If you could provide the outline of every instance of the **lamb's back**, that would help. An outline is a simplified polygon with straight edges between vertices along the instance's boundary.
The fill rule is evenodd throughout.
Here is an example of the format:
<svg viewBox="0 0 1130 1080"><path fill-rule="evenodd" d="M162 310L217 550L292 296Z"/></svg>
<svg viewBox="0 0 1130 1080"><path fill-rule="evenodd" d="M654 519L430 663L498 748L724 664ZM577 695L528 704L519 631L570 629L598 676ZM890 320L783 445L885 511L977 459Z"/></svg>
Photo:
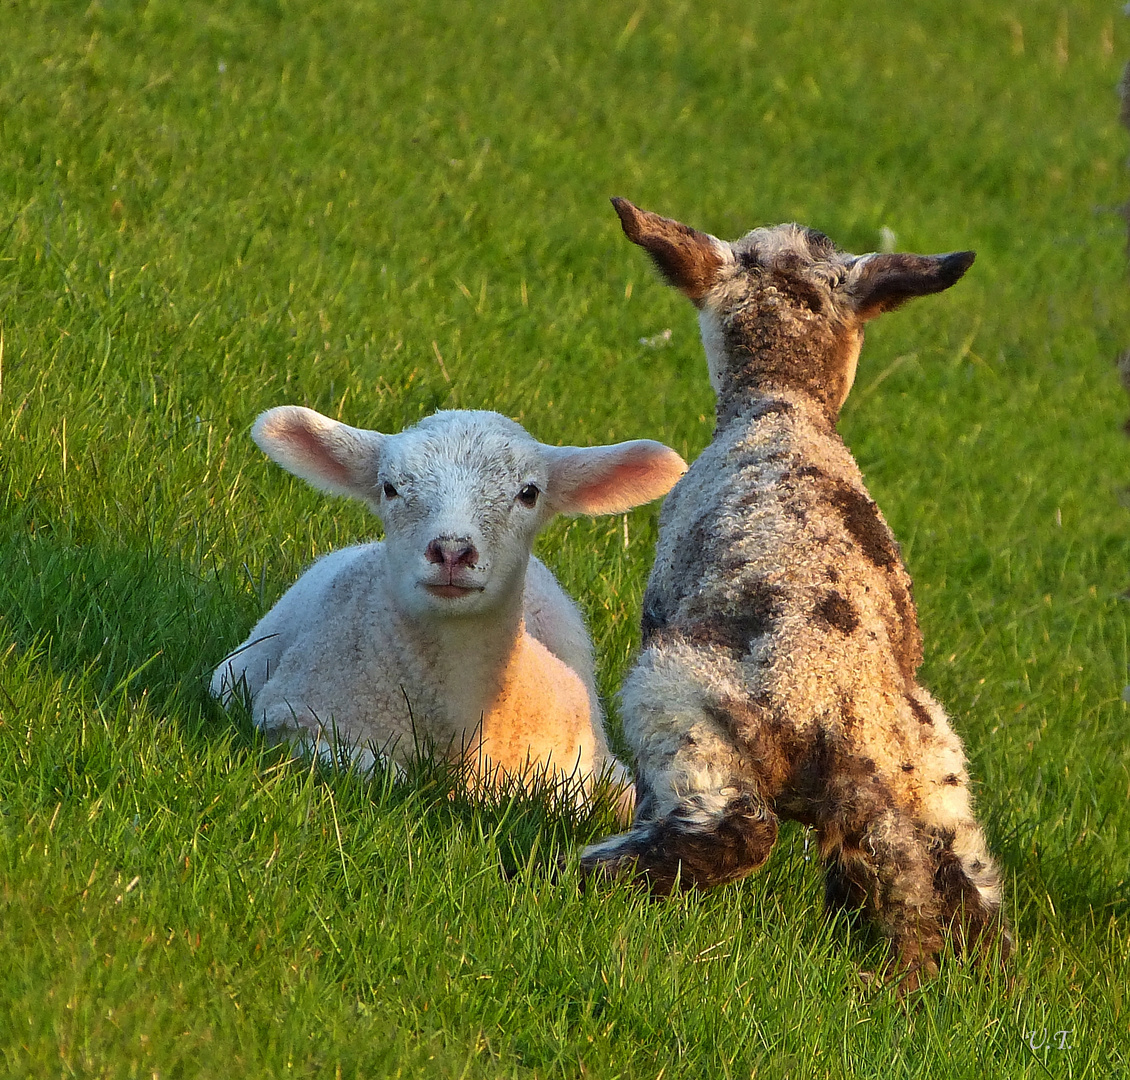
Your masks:
<svg viewBox="0 0 1130 1080"><path fill-rule="evenodd" d="M921 659L921 643L909 580L890 529L864 487L861 471L833 427L801 398L785 394L760 402L722 429L667 498L661 519L660 542L644 602L644 643L669 648L685 644L700 662L715 665L718 686L730 685L741 698L769 704L781 719L800 728L821 717L842 714L845 701L866 697L859 710L873 715L875 694L897 695L914 676Z"/></svg>

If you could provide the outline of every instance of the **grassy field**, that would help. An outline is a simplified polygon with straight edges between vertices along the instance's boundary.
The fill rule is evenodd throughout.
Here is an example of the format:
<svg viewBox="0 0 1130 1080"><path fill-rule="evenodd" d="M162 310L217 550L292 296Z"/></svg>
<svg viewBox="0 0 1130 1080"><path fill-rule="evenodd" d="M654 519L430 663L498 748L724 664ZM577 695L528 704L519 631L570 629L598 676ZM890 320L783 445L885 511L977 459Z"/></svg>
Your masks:
<svg viewBox="0 0 1130 1080"><path fill-rule="evenodd" d="M1128 145L1113 93L1130 41L1115 4L796 1L789 4L385 0L0 1L0 1025L0 1072L11 1077L968 1077L1111 1077L1130 1073L1130 726L1127 706L1130 446L1119 428L1130 408L1112 366L1130 336L1123 219ZM908 1007L857 978L880 958L876 941L822 915L820 874L801 829L787 828L766 870L734 888L652 904L626 886L579 893L575 872L551 879L552 859L610 827L605 815L578 820L537 799L490 807L448 798L449 778L429 767L401 786L287 765L206 697L209 670L315 555L378 531L360 507L317 495L267 463L246 435L261 408L301 402L356 424L394 430L439 407L493 407L552 443L655 437L694 457L710 439L712 402L692 310L623 238L606 198L615 194L731 238L760 223L800 219L856 251L876 250L886 228L906 251L978 250L977 264L957 288L874 323L841 428L905 549L926 631L924 679L950 707L970 753L982 818L1002 863L1020 950L1006 978L953 963ZM637 615L657 526L654 506L614 520L559 522L538 548L589 614L609 706L638 641Z"/></svg>

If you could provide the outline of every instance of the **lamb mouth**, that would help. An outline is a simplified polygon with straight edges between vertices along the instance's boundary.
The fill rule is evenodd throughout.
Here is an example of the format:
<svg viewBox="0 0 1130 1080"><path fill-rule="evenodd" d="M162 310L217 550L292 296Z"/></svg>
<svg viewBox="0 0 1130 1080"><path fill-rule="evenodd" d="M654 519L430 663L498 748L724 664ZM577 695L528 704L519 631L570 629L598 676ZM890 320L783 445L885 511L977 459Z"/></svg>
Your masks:
<svg viewBox="0 0 1130 1080"><path fill-rule="evenodd" d="M467 596L474 593L483 591L484 586L465 586L452 583L442 584L436 584L422 583L429 594L446 599L455 599Z"/></svg>

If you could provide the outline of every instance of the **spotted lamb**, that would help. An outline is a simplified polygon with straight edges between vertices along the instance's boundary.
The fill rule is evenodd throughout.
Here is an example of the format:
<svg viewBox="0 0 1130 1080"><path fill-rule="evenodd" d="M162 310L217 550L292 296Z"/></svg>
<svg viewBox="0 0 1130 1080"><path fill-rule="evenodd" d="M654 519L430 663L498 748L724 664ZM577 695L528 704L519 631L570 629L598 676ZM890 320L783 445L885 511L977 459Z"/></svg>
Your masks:
<svg viewBox="0 0 1130 1080"><path fill-rule="evenodd" d="M855 375L865 322L913 298L950 288L973 263L974 253L847 255L820 232L792 224L757 229L731 244L617 199L613 201L627 237L647 250L665 278L696 304L718 411L714 440L665 500L656 559L643 603L643 650L622 691L623 731L637 758L637 806L632 830L586 848L581 857L586 875L636 871L657 892L730 883L763 865L775 841L780 817L801 822L817 831L829 907L866 908L888 938L904 992L935 972L944 932L951 928L958 948L986 947L997 936L1008 953L998 874L972 810L965 756L944 710L916 678L923 649L910 583L896 542L835 426Z"/></svg>

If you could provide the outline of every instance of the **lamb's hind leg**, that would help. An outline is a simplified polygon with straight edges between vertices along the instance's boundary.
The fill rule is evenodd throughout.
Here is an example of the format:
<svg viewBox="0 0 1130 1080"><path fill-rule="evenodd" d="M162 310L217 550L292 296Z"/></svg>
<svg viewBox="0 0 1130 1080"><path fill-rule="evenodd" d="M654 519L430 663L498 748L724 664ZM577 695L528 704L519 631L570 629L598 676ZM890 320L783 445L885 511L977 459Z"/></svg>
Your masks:
<svg viewBox="0 0 1130 1080"><path fill-rule="evenodd" d="M984 953L995 942L999 942L1001 960L1007 959L1013 949L1012 938L1002 914L999 877L995 864L988 852L983 834L975 821L970 820L955 829L933 830L931 839L934 859L934 884L940 901L942 922L952 930L955 951L971 954Z"/></svg>
<svg viewBox="0 0 1130 1080"><path fill-rule="evenodd" d="M963 749L940 705L923 688L916 688L914 699L930 722L930 734L919 767L923 780L921 803L918 814L930 850L934 887L943 925L952 931L955 951L971 953L985 952L994 941L999 941L1001 959L1006 959L1012 949L1012 940L1002 913L999 875L982 831L974 815Z"/></svg>
<svg viewBox="0 0 1130 1080"><path fill-rule="evenodd" d="M851 907L861 903L892 944L893 974L904 992L915 989L922 980L937 973L937 956L943 945L940 905L935 894L931 853L920 829L898 810L888 807L857 828L856 823L843 819L822 823L819 832L827 876L827 898Z"/></svg>
<svg viewBox="0 0 1130 1080"><path fill-rule="evenodd" d="M764 864L777 837L778 820L763 795L763 789L739 750L724 711L711 706L683 666L668 658L645 657L624 688L625 733L637 754L637 805L634 826L627 832L586 847L580 859L584 875L635 873L642 875L654 892L667 893L676 885L708 887L736 880Z"/></svg>
<svg viewBox="0 0 1130 1080"><path fill-rule="evenodd" d="M582 874L616 876L629 873L640 874L654 893L666 894L678 884L705 888L733 881L760 867L766 861L775 841L778 827L775 815L751 792L732 789L713 792L700 792L681 798L674 807L660 818L638 822L627 832L589 846L581 853Z"/></svg>

